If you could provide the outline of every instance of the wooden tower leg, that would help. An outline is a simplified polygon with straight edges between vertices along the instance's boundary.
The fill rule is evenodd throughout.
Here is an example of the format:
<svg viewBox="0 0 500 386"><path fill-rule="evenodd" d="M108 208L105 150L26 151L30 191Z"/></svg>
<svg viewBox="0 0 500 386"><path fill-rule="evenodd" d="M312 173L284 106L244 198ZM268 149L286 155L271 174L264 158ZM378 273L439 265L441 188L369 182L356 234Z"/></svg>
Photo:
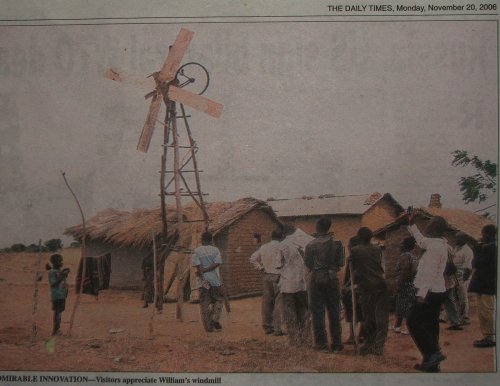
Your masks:
<svg viewBox="0 0 500 386"><path fill-rule="evenodd" d="M208 229L208 225L209 219L201 188L200 176L197 162L196 157L195 145L196 145L192 135L183 104L180 104L181 111L189 142L191 150L191 157L193 165L193 169L195 174L196 187L196 191L198 192L199 205L202 212L205 225L205 229Z"/></svg>

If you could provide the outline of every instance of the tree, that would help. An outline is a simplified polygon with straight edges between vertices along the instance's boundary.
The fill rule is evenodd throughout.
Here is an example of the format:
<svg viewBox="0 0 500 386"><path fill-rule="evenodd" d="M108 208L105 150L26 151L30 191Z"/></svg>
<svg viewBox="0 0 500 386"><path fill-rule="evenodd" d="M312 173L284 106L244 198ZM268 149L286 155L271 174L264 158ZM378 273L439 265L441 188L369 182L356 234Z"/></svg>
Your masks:
<svg viewBox="0 0 500 386"><path fill-rule="evenodd" d="M62 249L63 245L62 240L60 239L51 239L44 242L44 246L46 247L49 252L54 252L60 249Z"/></svg>
<svg viewBox="0 0 500 386"><path fill-rule="evenodd" d="M24 252L26 250L26 246L24 244L20 243L16 243L11 246L10 249L13 252Z"/></svg>
<svg viewBox="0 0 500 386"><path fill-rule="evenodd" d="M470 165L475 169L476 173L470 176L461 177L459 181L460 190L462 193L462 198L466 204L477 201L480 203L486 200L491 193L496 193L497 165L489 160L484 161L480 159L475 155L469 155L468 151L464 150L456 150L451 153L453 156L452 165L465 167Z"/></svg>
<svg viewBox="0 0 500 386"><path fill-rule="evenodd" d="M33 243L31 244L30 245L26 247L26 251L29 252L39 252L41 248L36 244Z"/></svg>

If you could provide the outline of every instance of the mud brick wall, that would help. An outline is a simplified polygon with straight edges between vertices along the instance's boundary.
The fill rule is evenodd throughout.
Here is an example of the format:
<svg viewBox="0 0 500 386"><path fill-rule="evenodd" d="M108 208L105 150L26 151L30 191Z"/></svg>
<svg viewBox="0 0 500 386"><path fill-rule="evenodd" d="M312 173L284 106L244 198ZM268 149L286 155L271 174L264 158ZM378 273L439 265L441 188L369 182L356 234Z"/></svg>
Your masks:
<svg viewBox="0 0 500 386"><path fill-rule="evenodd" d="M222 272L228 292L231 297L250 294L257 294L262 292L262 273L254 269L249 260L251 254L255 252L258 248L254 234L261 234L261 243L265 243L271 240L271 233L279 224L265 212L261 210L254 210L242 217L216 238L216 243L220 247L224 263L222 267Z"/></svg>
<svg viewBox="0 0 500 386"><path fill-rule="evenodd" d="M331 216L332 222L332 226L330 230L334 233L335 238L341 241L346 249L348 244L349 239L355 235L361 225L361 216L347 216L339 215L337 216ZM315 225L320 216L308 216L310 217L283 218L283 222L289 222L293 224L298 228L309 234L315 233Z"/></svg>
<svg viewBox="0 0 500 386"><path fill-rule="evenodd" d="M375 241L381 241L385 246L384 254L386 279L389 289L389 293L392 299L396 295L397 283L396 278L395 267L401 253L400 247L402 240L406 237L411 236L407 229L407 225L401 225L399 227L389 231L385 234L385 238L376 238ZM416 223L421 232L425 234L425 230L428 221L425 219L417 218ZM417 256L418 260L424 252L417 247L413 252ZM447 237L449 243L452 244Z"/></svg>
<svg viewBox="0 0 500 386"><path fill-rule="evenodd" d="M398 210L395 206L384 199L379 201L365 212L362 217L361 226L368 227L373 231L382 227L394 221L397 217L399 215Z"/></svg>
<svg viewBox="0 0 500 386"><path fill-rule="evenodd" d="M107 253L111 253L111 267L110 288L117 289L127 289L134 290L143 288L142 275L142 259L152 251L145 249L123 248L119 248L110 244L92 240L86 242L86 256L99 256Z"/></svg>

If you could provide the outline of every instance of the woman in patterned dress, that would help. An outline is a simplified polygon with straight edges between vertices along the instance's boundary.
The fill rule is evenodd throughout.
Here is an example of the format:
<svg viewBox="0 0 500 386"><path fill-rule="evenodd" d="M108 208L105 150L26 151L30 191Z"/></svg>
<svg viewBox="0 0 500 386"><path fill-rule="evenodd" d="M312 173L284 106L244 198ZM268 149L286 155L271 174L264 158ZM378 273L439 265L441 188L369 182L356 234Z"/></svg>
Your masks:
<svg viewBox="0 0 500 386"><path fill-rule="evenodd" d="M416 256L411 252L415 247L416 242L412 236L404 238L401 244L401 254L396 264L395 270L396 272L396 277L398 281L396 299L396 321L393 332L405 334L409 334L406 330L401 330L403 319L406 319L413 304L415 299L416 290L413 284L418 262Z"/></svg>

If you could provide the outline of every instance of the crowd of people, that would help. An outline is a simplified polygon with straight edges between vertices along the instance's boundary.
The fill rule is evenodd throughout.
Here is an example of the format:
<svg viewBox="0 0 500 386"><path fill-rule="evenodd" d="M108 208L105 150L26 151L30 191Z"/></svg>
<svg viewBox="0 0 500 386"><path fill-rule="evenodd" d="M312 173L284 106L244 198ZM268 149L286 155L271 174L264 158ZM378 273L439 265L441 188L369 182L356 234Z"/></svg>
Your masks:
<svg viewBox="0 0 500 386"><path fill-rule="evenodd" d="M437 216L430 219L423 233L414 222L416 214L409 212L408 217L408 236L403 239L400 246L400 254L394 267L384 267L382 248L372 243L373 231L363 226L349 241L347 259L342 243L331 234L331 218L322 217L317 221L315 238L287 223L272 232L271 241L260 246L249 259L253 267L263 273L262 326L265 334L286 335L288 344L294 346L311 345L317 351L339 353L344 349L344 344L364 344L358 349L361 355L383 355L389 328L389 291L384 269L394 269L396 274L395 317L393 332L410 335L422 356L422 362L415 365L415 369L425 372L440 372L440 362L446 359L439 344L440 322L449 322L448 330L461 330L470 323L468 293L476 293L478 315L482 338L473 342L473 346L479 348L496 346L495 323L495 300L497 288L497 229L493 224L483 227L480 243L471 248L466 234L459 232L455 233L452 248L444 236L449 227L444 218ZM214 246L212 234L206 230L201 237L202 245L195 249L191 258L191 265L195 268L197 279L196 289L200 290L200 309L204 329L208 332L221 330L220 318L224 297L219 267L223 262L218 248ZM53 335L60 335L61 317L68 293L67 279L69 270L64 268L62 255L54 254L47 265L53 312ZM144 281L143 308L152 302L152 260L149 256L143 262ZM344 306L344 315L350 327L349 338L342 343L341 316L341 300ZM337 278L343 266L345 273L342 288ZM402 322L406 321L407 331Z"/></svg>
<svg viewBox="0 0 500 386"><path fill-rule="evenodd" d="M394 333L409 334L422 355L422 362L415 365L415 369L425 372L440 372L440 362L446 359L439 344L440 322L449 322L448 330L462 330L469 322L468 292L476 293L479 319L483 338L472 342L476 348L496 346L494 316L497 254L496 227L490 224L483 228L480 242L473 251L465 234L461 232L455 233L451 247L444 235L450 229L443 217L433 217L422 232L414 223L416 214L408 213L408 236L401 241L399 256L394 267L384 267L382 249L372 241L373 234L369 228L363 227L349 241L347 263L344 262L344 249L341 242L335 239L330 231L331 220L324 216L316 222L316 234L305 246L293 241L294 233L301 232L288 224L274 231L270 242L262 245L250 258L252 265L263 273L262 317L265 334L287 335L289 344L300 345L311 343L314 349L326 352L341 353L345 344L364 343L358 350L361 355L383 355L389 328L389 291L384 269L394 269L396 277ZM340 301L344 304L344 314L351 330L346 342L341 341ZM345 274L342 289L339 284L338 273L345 264ZM330 341L328 345L325 323L327 314ZM440 317L442 311L447 320ZM312 339L307 338L312 331Z"/></svg>

